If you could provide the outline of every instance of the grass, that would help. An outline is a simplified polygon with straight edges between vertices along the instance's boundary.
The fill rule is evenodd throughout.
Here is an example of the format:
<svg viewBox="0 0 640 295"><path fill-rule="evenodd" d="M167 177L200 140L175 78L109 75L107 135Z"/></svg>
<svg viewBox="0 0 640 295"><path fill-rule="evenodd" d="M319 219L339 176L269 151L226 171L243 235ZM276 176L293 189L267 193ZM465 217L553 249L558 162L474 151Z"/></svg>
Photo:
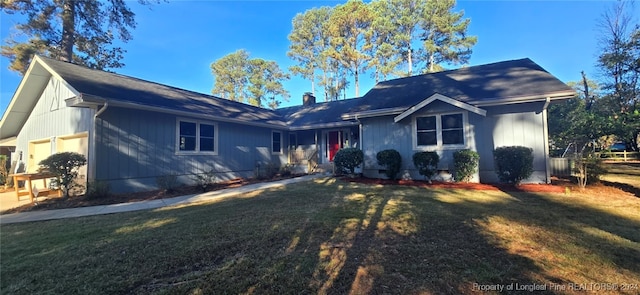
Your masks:
<svg viewBox="0 0 640 295"><path fill-rule="evenodd" d="M634 162L616 162L604 164L609 174L602 176L602 180L605 184L618 187L628 192L633 193L640 197L640 163Z"/></svg>
<svg viewBox="0 0 640 295"><path fill-rule="evenodd" d="M298 294L302 293L341 294L389 293L398 294L477 294L480 286L490 285L545 286L540 294L583 294L580 288L591 288L597 283L617 284L612 293L638 294L640 281L640 199L629 194L609 195L591 195L575 191L568 194L538 194L517 192L455 190L357 184L328 178L209 203L167 208L151 211L2 226L0 245L0 294L103 294L124 293L147 294ZM510 293L529 293L525 288Z"/></svg>

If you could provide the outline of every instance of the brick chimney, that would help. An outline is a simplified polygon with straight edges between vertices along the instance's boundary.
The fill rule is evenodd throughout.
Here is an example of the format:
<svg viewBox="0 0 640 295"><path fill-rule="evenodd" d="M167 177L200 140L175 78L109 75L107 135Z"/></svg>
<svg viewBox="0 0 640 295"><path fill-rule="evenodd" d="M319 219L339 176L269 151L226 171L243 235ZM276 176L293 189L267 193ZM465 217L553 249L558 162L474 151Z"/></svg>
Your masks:
<svg viewBox="0 0 640 295"><path fill-rule="evenodd" d="M303 94L303 106L307 106L314 105L316 102L316 98L311 92L307 92Z"/></svg>

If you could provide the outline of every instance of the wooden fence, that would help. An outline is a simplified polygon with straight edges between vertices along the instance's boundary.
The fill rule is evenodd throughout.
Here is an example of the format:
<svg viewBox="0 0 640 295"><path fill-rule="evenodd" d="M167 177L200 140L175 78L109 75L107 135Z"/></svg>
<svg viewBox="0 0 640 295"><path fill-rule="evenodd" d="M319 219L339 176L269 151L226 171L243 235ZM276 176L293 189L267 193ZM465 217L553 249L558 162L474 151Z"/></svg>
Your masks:
<svg viewBox="0 0 640 295"><path fill-rule="evenodd" d="M625 161L623 162L632 161L636 161L640 160L640 152L630 152L624 151L622 152L602 152L596 153L596 156L600 158L605 161Z"/></svg>

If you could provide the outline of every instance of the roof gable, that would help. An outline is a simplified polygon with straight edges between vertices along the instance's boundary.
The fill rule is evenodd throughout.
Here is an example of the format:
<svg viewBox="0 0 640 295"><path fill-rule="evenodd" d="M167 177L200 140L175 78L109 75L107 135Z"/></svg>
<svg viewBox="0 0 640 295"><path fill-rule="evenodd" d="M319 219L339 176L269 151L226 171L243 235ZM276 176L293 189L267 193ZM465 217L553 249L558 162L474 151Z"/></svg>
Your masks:
<svg viewBox="0 0 640 295"><path fill-rule="evenodd" d="M61 81L68 88L75 93L77 92L62 80L48 65L44 63L41 57L35 56L28 68L4 113L0 122L0 139L5 139L10 137L17 136L22 127L26 122L28 117L31 113L42 93L47 86L50 79L54 77Z"/></svg>
<svg viewBox="0 0 640 295"><path fill-rule="evenodd" d="M575 95L575 91L526 57L525 59L507 61L452 70L384 81L379 83L362 97L362 103L351 112L359 112L383 109L402 108L407 109L421 102L425 97L429 97L437 93L458 101L477 106L496 104L514 103L538 100L544 101L547 97L561 99Z"/></svg>
<svg viewBox="0 0 640 295"><path fill-rule="evenodd" d="M457 100L452 99L446 96L436 93L412 107L411 107L399 115L394 118L394 122L398 122L416 112L422 109L433 102L437 100L441 101L466 110L473 112L482 116L486 116L486 110L479 108Z"/></svg>

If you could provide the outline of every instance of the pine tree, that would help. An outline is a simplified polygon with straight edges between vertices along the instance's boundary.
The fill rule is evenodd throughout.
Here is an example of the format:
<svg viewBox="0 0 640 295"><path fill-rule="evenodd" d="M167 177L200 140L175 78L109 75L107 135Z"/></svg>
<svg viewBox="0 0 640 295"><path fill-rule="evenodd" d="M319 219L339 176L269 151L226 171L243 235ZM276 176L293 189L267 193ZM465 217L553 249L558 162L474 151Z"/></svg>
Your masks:
<svg viewBox="0 0 640 295"><path fill-rule="evenodd" d="M288 100L289 94L282 85L282 81L289 79L289 75L283 72L276 62L263 60L258 58L254 59L249 59L249 54L245 49L240 49L217 60L211 64L211 68L214 79L214 86L212 93L229 100L248 103L255 106L277 108L281 103L280 99Z"/></svg>
<svg viewBox="0 0 640 295"><path fill-rule="evenodd" d="M26 22L16 26L17 31L25 37L18 36L10 37L2 47L2 55L10 59L10 69L24 74L33 55L40 54L53 58L78 64L97 69L118 68L124 66L121 62L125 50L120 47L111 46L116 37L125 43L132 39L130 30L136 27L135 15L127 5L125 0L98 1L94 0L3 0L0 4L0 8L5 12L10 14L19 13L27 16ZM149 4L152 0L138 0L143 4ZM20 41L26 37L27 41ZM61 29L57 27L61 24Z"/></svg>

